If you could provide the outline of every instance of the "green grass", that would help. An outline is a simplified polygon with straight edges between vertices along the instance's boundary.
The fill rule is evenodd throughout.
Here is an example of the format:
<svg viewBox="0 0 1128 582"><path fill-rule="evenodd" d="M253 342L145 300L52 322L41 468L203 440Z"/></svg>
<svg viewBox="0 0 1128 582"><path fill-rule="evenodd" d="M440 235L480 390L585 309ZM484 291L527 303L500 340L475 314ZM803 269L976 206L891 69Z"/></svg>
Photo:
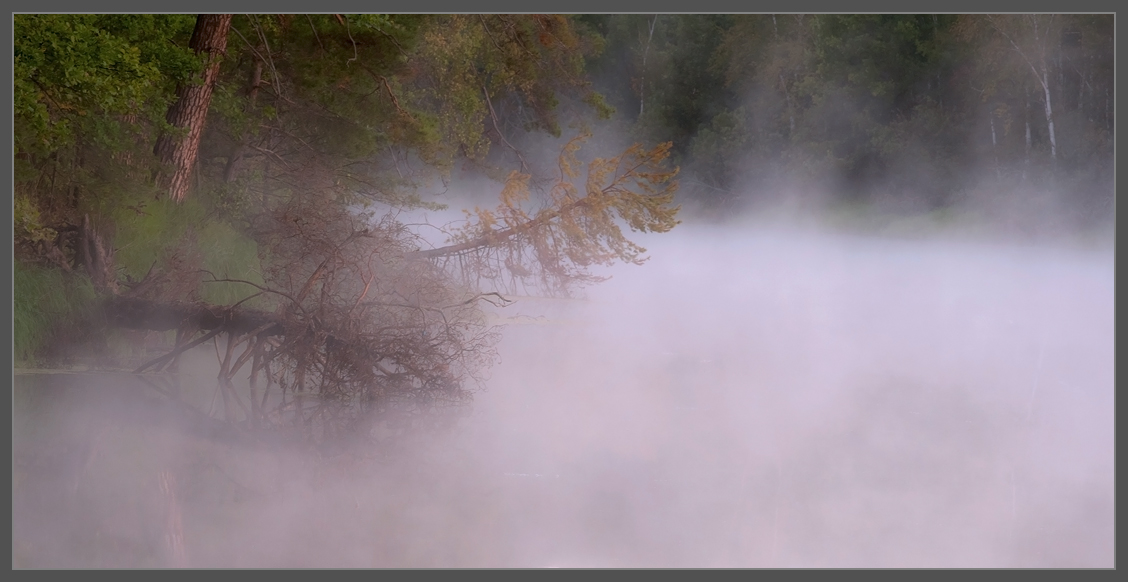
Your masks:
<svg viewBox="0 0 1128 582"><path fill-rule="evenodd" d="M81 314L95 301L96 295L88 279L80 276L69 275L58 270L22 264L17 261L14 266L14 286L13 325L14 359L17 364L34 364L39 354L56 333Z"/></svg>
<svg viewBox="0 0 1128 582"><path fill-rule="evenodd" d="M116 225L114 244L117 250L115 259L124 272L135 279L143 278L154 263L161 265L173 252L186 252L198 257L200 267L212 273L218 278L244 279L259 284L263 284L257 243L225 221L209 216L206 210L209 201L190 199L181 205L165 200L145 202L140 212L129 210L116 213L112 220ZM259 291L252 286L239 283L202 283L198 290L200 299L214 304L231 305ZM243 304L249 307L266 308L266 304L259 298ZM200 280L205 281L211 277L200 272Z"/></svg>
<svg viewBox="0 0 1128 582"><path fill-rule="evenodd" d="M113 243L116 249L115 260L125 273L135 279L143 278L153 264L166 256L180 240L191 225L196 224L203 218L203 210L193 200L181 205L162 199L139 204L133 208L119 208L110 216L116 231Z"/></svg>
<svg viewBox="0 0 1128 582"><path fill-rule="evenodd" d="M214 274L218 278L227 278L247 280L260 285L265 284L262 278L257 243L227 224L219 222L211 222L200 228L198 244L203 258L204 268ZM252 286L240 283L203 283L200 293L200 298L212 304L231 305L259 291ZM244 304L249 307L265 308L270 298L259 297Z"/></svg>

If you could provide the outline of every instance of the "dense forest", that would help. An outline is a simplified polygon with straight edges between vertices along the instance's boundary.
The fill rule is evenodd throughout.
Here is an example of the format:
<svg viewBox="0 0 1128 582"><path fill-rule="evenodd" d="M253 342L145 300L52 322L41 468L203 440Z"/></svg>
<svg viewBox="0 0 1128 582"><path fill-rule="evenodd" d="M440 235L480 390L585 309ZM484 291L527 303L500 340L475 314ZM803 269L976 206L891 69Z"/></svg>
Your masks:
<svg viewBox="0 0 1128 582"><path fill-rule="evenodd" d="M606 49L589 67L598 87L640 138L673 140L675 160L683 166L684 194L718 204L743 205L774 196L784 184L820 184L834 198L866 204L885 202L916 212L951 206L975 195L1047 184L1074 197L1069 206L1082 222L1106 214L1112 205L1113 89L1113 18L1106 15L791 15L642 16L584 17L606 40Z"/></svg>
<svg viewBox="0 0 1128 582"><path fill-rule="evenodd" d="M161 15L22 15L14 16L14 131L15 359L25 364L65 361L88 349L112 360L127 328L168 334L172 349L136 367L139 372L174 369L181 353L214 340L226 418L253 426L292 423L318 437L357 433L370 414L399 407L420 410L466 401L476 377L493 362L497 333L482 310L512 293L562 295L599 280L592 266L645 261L645 252L623 232L665 232L677 225L678 203L717 218L799 191L818 192L824 203L903 213L935 213L969 203L1007 199L1006 209L1021 208L1029 191L1051 194L1063 221L1082 229L1110 219L1113 195L1114 28L1112 15ZM484 177L496 183L497 207L469 210L464 224L441 225L442 242L400 217L402 212L451 204L460 180Z"/></svg>

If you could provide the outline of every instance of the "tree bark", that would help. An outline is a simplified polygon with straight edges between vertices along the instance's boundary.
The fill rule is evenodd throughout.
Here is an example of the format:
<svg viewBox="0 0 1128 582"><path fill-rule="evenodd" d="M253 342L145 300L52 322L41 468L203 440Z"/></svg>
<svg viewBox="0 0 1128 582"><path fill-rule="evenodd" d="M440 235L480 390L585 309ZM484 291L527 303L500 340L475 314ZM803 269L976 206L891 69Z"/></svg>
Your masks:
<svg viewBox="0 0 1128 582"><path fill-rule="evenodd" d="M159 184L162 188L167 188L168 196L176 202L182 202L188 191L202 133L213 90L219 73L221 57L225 54L227 38L233 15L199 15L189 46L198 53L204 53L205 65L200 84L190 84L179 87L177 100L170 107L166 116L168 123L174 127L188 130L184 137L166 134L159 137L153 150L162 163L171 167L171 174L161 176Z"/></svg>
<svg viewBox="0 0 1128 582"><path fill-rule="evenodd" d="M117 276L112 252L107 250L102 237L93 227L88 214L83 216L79 234L78 257L80 262L86 270L95 289L100 292L109 292L115 295L120 291L116 280Z"/></svg>

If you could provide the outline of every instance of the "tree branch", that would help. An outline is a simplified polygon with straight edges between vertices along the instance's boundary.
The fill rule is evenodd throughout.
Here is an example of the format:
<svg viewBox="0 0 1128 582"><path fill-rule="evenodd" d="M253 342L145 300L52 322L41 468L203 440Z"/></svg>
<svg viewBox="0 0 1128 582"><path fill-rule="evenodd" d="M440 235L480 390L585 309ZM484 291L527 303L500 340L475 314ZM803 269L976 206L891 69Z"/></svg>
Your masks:
<svg viewBox="0 0 1128 582"><path fill-rule="evenodd" d="M180 354L201 344L211 339L224 331L224 327L218 327L200 338L189 343L176 348L170 352L146 363L134 370L133 374L139 374L148 368L152 366L173 358Z"/></svg>

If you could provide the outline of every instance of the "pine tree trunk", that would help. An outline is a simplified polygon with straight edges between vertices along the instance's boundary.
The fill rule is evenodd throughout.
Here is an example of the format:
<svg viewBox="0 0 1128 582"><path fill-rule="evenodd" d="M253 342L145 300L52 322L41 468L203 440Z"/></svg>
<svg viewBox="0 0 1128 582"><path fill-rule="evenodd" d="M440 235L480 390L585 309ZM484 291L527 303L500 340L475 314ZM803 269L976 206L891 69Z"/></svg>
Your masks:
<svg viewBox="0 0 1128 582"><path fill-rule="evenodd" d="M233 15L212 15L204 14L199 16L189 46L198 53L205 53L205 67L200 84L189 84L178 88L178 97L167 113L166 119L173 127L187 129L187 134L182 137L166 134L158 138L154 151L164 165L171 167L171 174L161 177L160 187L168 187L168 196L177 202L182 202L188 191L197 157L197 152L213 90L219 72L221 56L225 54L227 38Z"/></svg>

